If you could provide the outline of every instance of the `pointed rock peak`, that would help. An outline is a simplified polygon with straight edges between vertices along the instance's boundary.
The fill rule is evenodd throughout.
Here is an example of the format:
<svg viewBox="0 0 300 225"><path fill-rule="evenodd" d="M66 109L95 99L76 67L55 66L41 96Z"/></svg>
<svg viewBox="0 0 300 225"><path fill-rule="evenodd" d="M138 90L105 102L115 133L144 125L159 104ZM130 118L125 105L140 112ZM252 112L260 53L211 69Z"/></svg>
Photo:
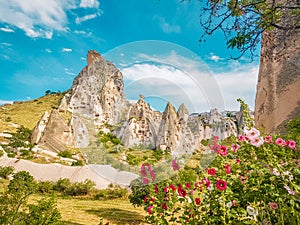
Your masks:
<svg viewBox="0 0 300 225"><path fill-rule="evenodd" d="M139 94L140 98L138 101L138 103L144 103L144 95L140 95Z"/></svg>
<svg viewBox="0 0 300 225"><path fill-rule="evenodd" d="M93 50L89 50L87 55L87 59L86 59L89 67L92 63L93 65L93 62L99 59L103 58L97 51Z"/></svg>
<svg viewBox="0 0 300 225"><path fill-rule="evenodd" d="M183 118L185 115L189 115L189 112L185 105L182 103L179 108L177 112L178 116L181 118Z"/></svg>
<svg viewBox="0 0 300 225"><path fill-rule="evenodd" d="M167 114L176 114L176 111L173 105L169 102L168 102L166 107L164 111L165 116Z"/></svg>

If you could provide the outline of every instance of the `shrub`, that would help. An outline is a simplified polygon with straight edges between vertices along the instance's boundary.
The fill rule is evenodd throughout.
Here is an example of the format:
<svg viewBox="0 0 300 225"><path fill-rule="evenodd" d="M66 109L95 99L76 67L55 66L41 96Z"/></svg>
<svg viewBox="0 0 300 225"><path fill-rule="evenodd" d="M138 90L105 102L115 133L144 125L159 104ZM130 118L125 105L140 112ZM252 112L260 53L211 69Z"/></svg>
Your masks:
<svg viewBox="0 0 300 225"><path fill-rule="evenodd" d="M113 186L109 188L101 190L97 190L96 193L94 197L95 200L108 200L120 198L126 197L128 194L128 190L125 188L121 188L121 187L117 185L118 186Z"/></svg>
<svg viewBox="0 0 300 225"><path fill-rule="evenodd" d="M59 151L58 156L66 158L72 158L72 152L68 151L69 150L65 150L60 152Z"/></svg>
<svg viewBox="0 0 300 225"><path fill-rule="evenodd" d="M12 166L4 167L0 166L0 177L5 178L3 179L8 179L8 176L12 174L14 172L14 168Z"/></svg>
<svg viewBox="0 0 300 225"><path fill-rule="evenodd" d="M78 160L74 162L72 162L71 166L83 166L84 164L82 160Z"/></svg>
<svg viewBox="0 0 300 225"><path fill-rule="evenodd" d="M37 188L38 192L43 193L52 193L54 190L54 185L56 185L52 182L50 181L41 181L37 183Z"/></svg>
<svg viewBox="0 0 300 225"><path fill-rule="evenodd" d="M67 190L70 189L71 185L71 183L69 179L65 178L63 178L59 179L54 185L53 188L54 190L59 192L65 194L69 191Z"/></svg>

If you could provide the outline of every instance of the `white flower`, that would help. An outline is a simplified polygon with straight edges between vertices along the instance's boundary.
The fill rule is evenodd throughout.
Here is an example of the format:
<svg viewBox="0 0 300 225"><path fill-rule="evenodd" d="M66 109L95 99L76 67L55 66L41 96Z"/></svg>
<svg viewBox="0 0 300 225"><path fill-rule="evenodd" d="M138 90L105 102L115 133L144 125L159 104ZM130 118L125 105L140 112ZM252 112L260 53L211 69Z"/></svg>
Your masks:
<svg viewBox="0 0 300 225"><path fill-rule="evenodd" d="M257 136L257 137L248 138L250 139L250 144L257 147L261 146L264 142L264 139L261 137Z"/></svg>
<svg viewBox="0 0 300 225"><path fill-rule="evenodd" d="M258 210L257 210L254 208L250 206L247 206L246 209L247 213L252 216L256 217L258 214Z"/></svg>
<svg viewBox="0 0 300 225"><path fill-rule="evenodd" d="M260 136L260 133L257 129L253 128L249 129L251 130L245 130L244 128L244 132L247 137L251 140L257 138L261 137Z"/></svg>
<svg viewBox="0 0 300 225"><path fill-rule="evenodd" d="M214 188L211 184L210 186L206 188L210 191L214 190Z"/></svg>
<svg viewBox="0 0 300 225"><path fill-rule="evenodd" d="M275 176L279 176L280 174L277 169L278 168L273 168L273 173Z"/></svg>
<svg viewBox="0 0 300 225"><path fill-rule="evenodd" d="M289 177L289 180L292 181L293 179L293 177L292 173Z"/></svg>
<svg viewBox="0 0 300 225"><path fill-rule="evenodd" d="M226 205L226 207L230 208L231 206L232 208L232 202L228 202Z"/></svg>
<svg viewBox="0 0 300 225"><path fill-rule="evenodd" d="M284 171L283 174L288 175L291 173L288 171Z"/></svg>

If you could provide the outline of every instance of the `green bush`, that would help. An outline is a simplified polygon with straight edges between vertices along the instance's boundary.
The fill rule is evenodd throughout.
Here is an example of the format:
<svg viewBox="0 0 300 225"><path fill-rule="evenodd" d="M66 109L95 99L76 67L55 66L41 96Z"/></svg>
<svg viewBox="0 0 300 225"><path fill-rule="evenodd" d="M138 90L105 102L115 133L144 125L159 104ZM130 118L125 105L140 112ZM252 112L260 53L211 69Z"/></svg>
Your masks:
<svg viewBox="0 0 300 225"><path fill-rule="evenodd" d="M83 182L78 182L74 183L66 190L66 194L72 196L77 196L86 195L90 194L96 184L92 181L87 179Z"/></svg>
<svg viewBox="0 0 300 225"><path fill-rule="evenodd" d="M14 172L14 168L12 166L4 167L0 166L0 177L6 179L8 179L8 176L12 174Z"/></svg>
<svg viewBox="0 0 300 225"><path fill-rule="evenodd" d="M97 190L95 195L94 198L96 200L109 200L113 199L122 198L128 196L128 190L125 188L121 188L121 187L117 185L118 186L113 186L109 188L101 190Z"/></svg>
<svg viewBox="0 0 300 225"><path fill-rule="evenodd" d="M74 162L72 162L71 166L83 166L84 164L82 160L78 160Z"/></svg>
<svg viewBox="0 0 300 225"><path fill-rule="evenodd" d="M72 158L72 152L68 151L69 150L65 150L60 152L59 151L58 156L66 158Z"/></svg>
<svg viewBox="0 0 300 225"><path fill-rule="evenodd" d="M65 178L63 178L59 179L54 185L53 188L54 190L63 194L65 194L69 191L67 190L70 189L71 185L72 185L69 179Z"/></svg>
<svg viewBox="0 0 300 225"><path fill-rule="evenodd" d="M41 181L37 183L37 186L38 192L43 193L43 194L46 193L48 194L53 192L54 190L54 186L55 184L53 182L49 181Z"/></svg>

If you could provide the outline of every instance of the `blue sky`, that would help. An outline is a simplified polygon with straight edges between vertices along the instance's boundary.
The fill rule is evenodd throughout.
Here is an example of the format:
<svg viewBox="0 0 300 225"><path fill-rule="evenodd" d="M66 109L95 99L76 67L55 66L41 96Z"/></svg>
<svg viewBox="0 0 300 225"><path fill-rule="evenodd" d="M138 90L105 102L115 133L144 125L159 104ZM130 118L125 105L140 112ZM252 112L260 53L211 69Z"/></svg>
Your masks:
<svg viewBox="0 0 300 225"><path fill-rule="evenodd" d="M166 102L170 101L177 107L181 102L185 102L191 112L198 111L207 111L213 106L221 109L238 110L238 105L236 98L240 97L246 100L253 110L258 69L258 61L249 63L246 55L238 61L229 60L230 55L237 53L226 49L226 43L221 33L217 33L207 39L205 43L199 44L199 38L202 32L199 22L199 15L200 5L199 1L182 2L174 0L128 0L124 1L116 0L9 0L0 0L0 104L9 101L33 99L44 95L46 90L57 91L64 91L70 88L74 78L86 64L85 58L88 50L93 49L101 53L105 57L117 65L124 75L126 95L128 99L137 99L142 93L155 109L162 110Z"/></svg>

